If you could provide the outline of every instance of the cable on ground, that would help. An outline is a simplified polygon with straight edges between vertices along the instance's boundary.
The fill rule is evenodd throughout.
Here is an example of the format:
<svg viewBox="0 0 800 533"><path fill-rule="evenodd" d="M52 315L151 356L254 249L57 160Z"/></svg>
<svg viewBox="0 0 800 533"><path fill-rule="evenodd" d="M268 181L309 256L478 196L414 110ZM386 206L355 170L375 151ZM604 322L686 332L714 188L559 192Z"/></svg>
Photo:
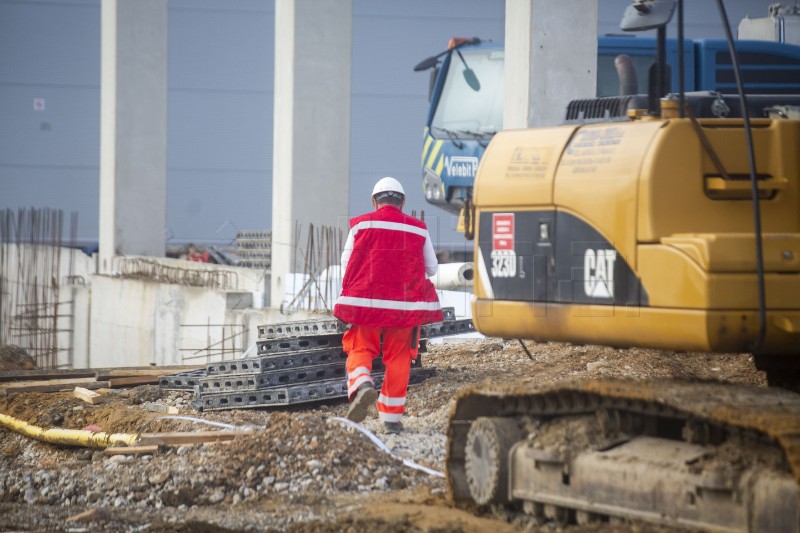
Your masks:
<svg viewBox="0 0 800 533"><path fill-rule="evenodd" d="M402 458L393 453L377 436L361 424L357 423L345 418L337 417L331 417L327 419L329 422L333 421L341 423L357 430L368 437L376 446L387 454L396 459L402 461L405 466L418 470L433 476L445 478L445 476L443 472L426 467L411 460Z"/></svg>

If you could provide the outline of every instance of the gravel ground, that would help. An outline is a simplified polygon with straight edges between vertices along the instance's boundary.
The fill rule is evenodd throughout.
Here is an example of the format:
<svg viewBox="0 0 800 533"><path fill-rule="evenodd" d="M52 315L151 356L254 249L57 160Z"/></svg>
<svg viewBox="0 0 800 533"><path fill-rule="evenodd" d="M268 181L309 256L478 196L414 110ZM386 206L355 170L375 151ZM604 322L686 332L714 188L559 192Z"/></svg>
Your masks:
<svg viewBox="0 0 800 533"><path fill-rule="evenodd" d="M82 428L92 423L109 432L136 432L147 422L147 431L208 429L195 423L156 419L164 415L142 408L152 404L178 407L180 414L256 428L252 434L226 443L160 448L156 454L109 456L99 451L42 444L0 429L0 530L75 531L113 530L126 531L372 531L558 531L554 524L537 524L511 513L456 508L447 501L444 479L403 465L403 458L440 472L444 469L445 428L456 391L475 383L551 383L566 379L607 376L646 380L661 377L709 379L765 386L764 374L755 370L749 354L700 354L527 342L531 360L516 341L490 339L451 340L430 345L423 364L437 368L436 376L409 390L408 410L401 435L387 435L374 414L363 425L385 443L393 455L386 454L363 434L335 419L345 415L347 402L274 410L246 410L197 413L188 406L191 393L161 393L154 387L144 387L106 394L104 403L92 407L64 393L24 394L0 400L0 411L45 427ZM672 531L641 524L566 526L566 532L640 531Z"/></svg>

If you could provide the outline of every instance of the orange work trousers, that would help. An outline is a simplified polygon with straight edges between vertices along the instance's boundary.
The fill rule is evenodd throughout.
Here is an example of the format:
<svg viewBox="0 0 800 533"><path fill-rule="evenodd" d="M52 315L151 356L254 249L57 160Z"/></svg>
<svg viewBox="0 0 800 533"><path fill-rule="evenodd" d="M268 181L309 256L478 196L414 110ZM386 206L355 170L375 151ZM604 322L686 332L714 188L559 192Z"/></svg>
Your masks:
<svg viewBox="0 0 800 533"><path fill-rule="evenodd" d="M348 382L348 397L351 402L362 383L374 383L371 375L373 359L382 353L385 372L384 380L377 403L379 418L385 422L398 422L405 411L406 396L411 363L417 356L419 340L418 335L419 328L377 328L354 325L343 335L343 347L348 356L346 362Z"/></svg>

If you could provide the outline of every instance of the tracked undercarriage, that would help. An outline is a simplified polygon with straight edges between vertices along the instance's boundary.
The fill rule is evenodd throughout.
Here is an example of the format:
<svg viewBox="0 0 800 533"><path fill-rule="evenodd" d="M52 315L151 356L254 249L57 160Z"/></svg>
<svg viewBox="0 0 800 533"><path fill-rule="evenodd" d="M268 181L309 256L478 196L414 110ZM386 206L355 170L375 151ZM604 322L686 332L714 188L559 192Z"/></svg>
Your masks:
<svg viewBox="0 0 800 533"><path fill-rule="evenodd" d="M725 531L800 532L800 395L785 391L708 382L685 382L670 380L649 383L603 380L569 384L534 390L497 387L466 390L459 395L448 427L447 474L451 496L455 501L503 505L549 521L584 523L629 518L664 524Z"/></svg>

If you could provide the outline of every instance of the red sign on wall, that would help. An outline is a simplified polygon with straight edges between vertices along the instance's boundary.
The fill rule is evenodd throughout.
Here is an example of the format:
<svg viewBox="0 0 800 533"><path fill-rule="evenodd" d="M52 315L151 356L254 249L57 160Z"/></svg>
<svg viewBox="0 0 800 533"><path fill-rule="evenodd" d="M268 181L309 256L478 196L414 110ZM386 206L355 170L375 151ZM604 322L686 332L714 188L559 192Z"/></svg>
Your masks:
<svg viewBox="0 0 800 533"><path fill-rule="evenodd" d="M514 250L514 213L493 213L493 250Z"/></svg>

